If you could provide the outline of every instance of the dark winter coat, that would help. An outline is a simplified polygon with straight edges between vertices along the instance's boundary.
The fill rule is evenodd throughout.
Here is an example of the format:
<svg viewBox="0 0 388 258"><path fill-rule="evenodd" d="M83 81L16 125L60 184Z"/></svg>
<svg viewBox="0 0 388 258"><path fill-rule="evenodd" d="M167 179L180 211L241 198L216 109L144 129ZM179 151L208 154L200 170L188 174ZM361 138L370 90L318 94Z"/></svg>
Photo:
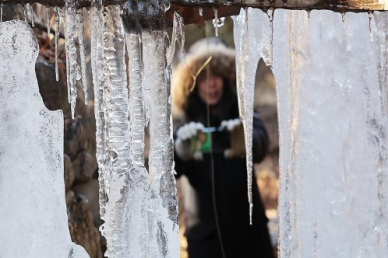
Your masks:
<svg viewBox="0 0 388 258"><path fill-rule="evenodd" d="M175 153L175 167L178 178L184 174L188 179L189 184L184 190L186 231L185 233L188 243L189 258L223 258L221 244L226 258L242 257L247 258L254 257L263 258L272 257L272 249L268 232L265 213L254 175L252 188L253 196L253 226L249 225L249 208L247 192L247 182L246 159L237 157L226 159L223 152L213 152L213 165L211 155L204 153L201 161L196 160L182 161ZM208 114L210 119L210 126L219 126L222 121L239 117L237 98L233 79L223 73L225 67L219 66L213 67L212 72L224 78L224 94L219 104L208 113L205 103L200 100L195 90L187 94L185 101L179 100L182 116L185 123L193 121L201 123L208 127ZM255 114L253 124L253 156L254 162L260 162L266 154L269 140L263 124L259 116ZM222 134L213 134L212 141L213 149L221 149L229 144L228 137ZM226 60L221 50L218 63L234 63L234 59L230 61ZM218 223L222 241L220 241L217 227ZM193 68L199 65L194 63ZM217 71L218 67L223 70Z"/></svg>

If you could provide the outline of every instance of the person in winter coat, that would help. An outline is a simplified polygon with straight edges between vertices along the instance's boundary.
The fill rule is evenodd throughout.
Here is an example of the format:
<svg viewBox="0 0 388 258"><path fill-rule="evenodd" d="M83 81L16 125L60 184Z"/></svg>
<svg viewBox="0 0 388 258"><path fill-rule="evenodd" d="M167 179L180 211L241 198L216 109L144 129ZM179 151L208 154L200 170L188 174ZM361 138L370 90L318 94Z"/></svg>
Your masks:
<svg viewBox="0 0 388 258"><path fill-rule="evenodd" d="M181 125L175 133L175 167L178 179L181 175L187 176L189 183L189 188L184 191L186 229L185 236L187 237L189 258L226 258L241 257L248 258L253 257L262 258L273 257L272 248L267 227L267 221L255 177L252 184L253 198L253 226L249 221L249 207L247 193L247 178L243 128L239 118L238 104L235 81L235 51L219 38L207 38L199 41L192 46L184 59L173 73L172 103L175 122ZM266 130L259 116L255 113L253 124L253 162L260 162L266 154L269 142ZM207 131L216 131L210 135Z"/></svg>

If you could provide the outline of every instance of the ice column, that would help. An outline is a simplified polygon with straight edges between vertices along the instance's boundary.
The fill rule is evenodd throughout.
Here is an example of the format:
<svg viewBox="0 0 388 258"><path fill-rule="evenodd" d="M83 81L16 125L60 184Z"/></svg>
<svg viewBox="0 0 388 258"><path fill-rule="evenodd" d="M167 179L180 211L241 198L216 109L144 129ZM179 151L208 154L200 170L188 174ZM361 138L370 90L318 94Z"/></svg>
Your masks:
<svg viewBox="0 0 388 258"><path fill-rule="evenodd" d="M96 152L99 174L98 181L99 179L99 192L100 214L101 217L104 221L107 199L107 194L105 184L105 168L104 164L105 154L105 122L103 98L103 84L102 84L104 77L103 48L103 36L104 20L102 3L98 1L94 2L89 12L90 27L91 35L91 63L93 80L94 98L94 110L96 122ZM104 234L104 229L100 228L102 234Z"/></svg>
<svg viewBox="0 0 388 258"><path fill-rule="evenodd" d="M370 40L368 13L347 13L344 23L340 14L327 11L312 11L310 19L305 11L277 10L274 22L274 60L273 64L278 93L280 144L280 197L279 201L280 239L279 253L281 257L385 257L388 252L387 187L388 166L387 159L388 155L387 82L387 13L375 13L376 22L372 23L373 41Z"/></svg>
<svg viewBox="0 0 388 258"><path fill-rule="evenodd" d="M84 258L89 257L83 248L72 243L68 227L65 198L63 156L63 115L61 111L49 111L44 105L39 92L35 71L35 63L38 56L38 43L29 25L23 21L14 20L0 23L0 78L0 169L0 256L16 258L34 257L51 258Z"/></svg>
<svg viewBox="0 0 388 258"><path fill-rule="evenodd" d="M257 66L261 57L266 61L270 48L270 28L268 15L259 9L249 8L245 10L241 10L240 15L235 19L234 32L234 38L236 46L236 51L237 83L237 91L238 95L240 116L244 126L246 152L246 156L248 179L248 200L250 204L250 208L249 212L250 218L250 222L252 225L252 166L253 168L252 151L253 115L255 78Z"/></svg>
<svg viewBox="0 0 388 258"><path fill-rule="evenodd" d="M171 122L171 115L170 74L166 67L166 55L165 32L158 20L156 20L153 29L147 28L143 30L142 35L143 43L144 87L146 91L150 96L150 128L149 193L149 233L150 240L149 253L149 257L179 257L179 236L177 200L173 164L173 144Z"/></svg>
<svg viewBox="0 0 388 258"><path fill-rule="evenodd" d="M105 222L104 226L105 230L104 234L107 240L107 251L106 255L109 257L126 257L129 246L128 240L130 232L128 227L132 210L129 206L128 198L132 198L134 194L133 190L131 186L136 184L136 180L130 172L132 168L130 156L130 128L128 115L129 103L127 85L125 57L125 42L124 31L121 20L119 6L110 6L105 9L103 54L105 69L105 77L103 81L103 99L105 106L105 153L104 168L105 187L108 198L104 218Z"/></svg>

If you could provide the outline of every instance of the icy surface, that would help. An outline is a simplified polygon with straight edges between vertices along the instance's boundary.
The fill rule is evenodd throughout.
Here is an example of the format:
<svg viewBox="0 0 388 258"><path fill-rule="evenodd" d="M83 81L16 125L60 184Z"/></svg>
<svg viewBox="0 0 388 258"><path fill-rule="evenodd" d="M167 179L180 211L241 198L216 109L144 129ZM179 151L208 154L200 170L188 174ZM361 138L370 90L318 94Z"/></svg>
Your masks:
<svg viewBox="0 0 388 258"><path fill-rule="evenodd" d="M35 62L38 55L38 44L33 32L27 23L20 21L0 22L0 43L1 47L0 58L0 122L0 217L2 222L0 226L0 243L1 257L23 258L28 257L57 258L84 258L89 257L82 247L74 245L71 241L68 229L65 198L63 171L63 116L61 111L50 111L46 109L39 93L35 70Z"/></svg>
<svg viewBox="0 0 388 258"><path fill-rule="evenodd" d="M171 122L171 115L170 74L166 67L166 47L164 41L164 30L143 30L142 36L143 44L144 82L144 87L149 93L151 98L150 107L150 129L149 192L149 212L148 216L149 220L149 257L179 257L179 234L177 200L173 164L173 144Z"/></svg>
<svg viewBox="0 0 388 258"><path fill-rule="evenodd" d="M237 84L237 91L238 95L240 116L244 126L246 152L246 156L248 180L248 199L250 206L249 214L250 216L250 222L252 225L252 164L252 137L254 97L255 78L257 66L260 59L268 60L268 54L270 47L270 29L269 20L266 13L258 9L249 8L245 10L241 10L240 15L235 19L234 32L234 38L236 46Z"/></svg>
<svg viewBox="0 0 388 258"><path fill-rule="evenodd" d="M277 10L274 22L274 60L273 64L278 93L280 141L281 146L280 159L280 197L279 201L280 235L279 257L385 257L388 252L387 187L388 166L387 135L388 131L387 106L387 33L388 15L384 13L376 13L371 25L373 41L370 40L368 13L347 13L343 23L341 14L328 11L312 11L309 19L305 11L297 11Z"/></svg>

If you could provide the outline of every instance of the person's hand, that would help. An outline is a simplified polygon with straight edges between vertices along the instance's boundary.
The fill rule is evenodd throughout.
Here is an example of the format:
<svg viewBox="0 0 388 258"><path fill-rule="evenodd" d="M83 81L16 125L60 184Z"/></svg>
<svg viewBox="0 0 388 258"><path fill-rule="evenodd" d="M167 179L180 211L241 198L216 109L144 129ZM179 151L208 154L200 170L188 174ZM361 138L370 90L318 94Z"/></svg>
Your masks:
<svg viewBox="0 0 388 258"><path fill-rule="evenodd" d="M234 119L232 119L224 121L221 122L221 129L225 129L229 131L233 131L235 129L239 126L243 125L242 124L241 120L238 118Z"/></svg>
<svg viewBox="0 0 388 258"><path fill-rule="evenodd" d="M189 140L198 134L198 132L204 129L204 128L203 124L194 122L190 122L190 123L185 125L178 129L177 134L177 138L183 140L181 141Z"/></svg>
<svg viewBox="0 0 388 258"><path fill-rule="evenodd" d="M241 120L238 118L229 120L225 121L222 121L221 126L221 128L230 132L230 138L231 144L230 148L225 150L224 153L225 158L230 158L237 157L241 158L245 157L244 133L244 128L243 128Z"/></svg>
<svg viewBox="0 0 388 258"><path fill-rule="evenodd" d="M191 139L198 134L198 132L204 129L204 128L203 124L194 122L190 122L190 123L185 125L178 129L177 134L177 138L175 142L175 146L176 154L183 160L189 160L193 158L193 153L192 153L190 148L191 143Z"/></svg>

